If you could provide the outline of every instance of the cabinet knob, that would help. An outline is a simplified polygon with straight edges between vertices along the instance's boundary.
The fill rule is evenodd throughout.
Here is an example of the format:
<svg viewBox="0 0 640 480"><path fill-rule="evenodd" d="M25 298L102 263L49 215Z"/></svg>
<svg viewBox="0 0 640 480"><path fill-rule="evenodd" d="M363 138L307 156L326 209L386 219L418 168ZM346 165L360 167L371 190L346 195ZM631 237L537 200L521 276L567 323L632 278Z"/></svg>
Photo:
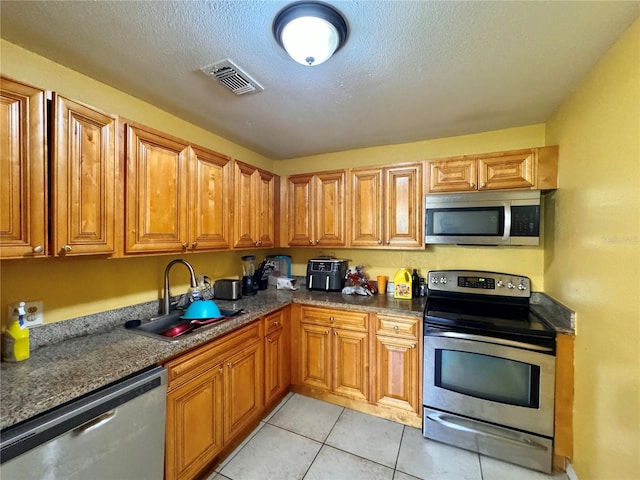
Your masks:
<svg viewBox="0 0 640 480"><path fill-rule="evenodd" d="M338 335L337 331L334 330L333 334L334 332L334 336L338 336Z"/></svg>
<svg viewBox="0 0 640 480"><path fill-rule="evenodd" d="M220 367L219 369L219 373L223 373L223 369L224 371L223 367Z"/></svg>
<svg viewBox="0 0 640 480"><path fill-rule="evenodd" d="M187 244L186 242L182 244L182 248L185 250L189 249L188 248L188 242Z"/></svg>
<svg viewBox="0 0 640 480"><path fill-rule="evenodd" d="M476 186L476 184L472 182L469 184L471 188L475 188Z"/></svg>
<svg viewBox="0 0 640 480"><path fill-rule="evenodd" d="M197 240L196 242L195 240L193 243L192 241L191 247L194 249L196 249L198 244Z"/></svg>
<svg viewBox="0 0 640 480"><path fill-rule="evenodd" d="M484 183L481 183L480 187L483 188L487 187L486 186L486 183L482 182Z"/></svg>
<svg viewBox="0 0 640 480"><path fill-rule="evenodd" d="M267 339L268 343L272 343L273 341L273 339L271 338L269 338Z"/></svg>
<svg viewBox="0 0 640 480"><path fill-rule="evenodd" d="M257 246L260 246L261 245L261 241L259 240L258 240L253 243Z"/></svg>
<svg viewBox="0 0 640 480"><path fill-rule="evenodd" d="M332 316L330 316L329 320L331 321L329 322L334 322L334 317Z"/></svg>
<svg viewBox="0 0 640 480"><path fill-rule="evenodd" d="M230 369L232 366L231 362L227 362L227 365Z"/></svg>
<svg viewBox="0 0 640 480"><path fill-rule="evenodd" d="M388 245L390 244L390 240L388 240L385 242L387 246Z"/></svg>
<svg viewBox="0 0 640 480"><path fill-rule="evenodd" d="M33 253L41 253L43 251L43 247L40 245L38 245L33 248Z"/></svg>
<svg viewBox="0 0 640 480"><path fill-rule="evenodd" d="M68 253L72 251L72 247L68 244L63 247L63 251L66 253Z"/></svg>
<svg viewBox="0 0 640 480"><path fill-rule="evenodd" d="M327 335L329 334L329 330L325 330L324 334L325 332L325 335Z"/></svg>
<svg viewBox="0 0 640 480"><path fill-rule="evenodd" d="M416 347L416 343L412 343L411 346L412 349L415 349Z"/></svg>
<svg viewBox="0 0 640 480"><path fill-rule="evenodd" d="M382 240L378 239L377 242L378 244L382 244Z"/></svg>
<svg viewBox="0 0 640 480"><path fill-rule="evenodd" d="M398 325L394 325L393 328L393 330L397 331L399 329Z"/></svg>

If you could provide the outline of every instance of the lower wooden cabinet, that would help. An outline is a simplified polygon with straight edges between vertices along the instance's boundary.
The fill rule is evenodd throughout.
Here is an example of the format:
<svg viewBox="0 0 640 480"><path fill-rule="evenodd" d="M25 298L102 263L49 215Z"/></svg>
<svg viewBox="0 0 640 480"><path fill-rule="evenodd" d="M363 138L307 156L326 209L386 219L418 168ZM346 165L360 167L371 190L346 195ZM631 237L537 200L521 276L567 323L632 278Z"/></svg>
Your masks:
<svg viewBox="0 0 640 480"><path fill-rule="evenodd" d="M376 404L408 411L420 415L422 404L420 399L421 359L420 329L421 319L416 317L406 317L383 314L376 314Z"/></svg>
<svg viewBox="0 0 640 480"><path fill-rule="evenodd" d="M167 363L169 382L168 386L166 424L165 480L195 478L216 456L228 444L244 429L257 419L263 412L263 347L262 322L256 321L211 343L191 351Z"/></svg>
<svg viewBox="0 0 640 480"><path fill-rule="evenodd" d="M265 332L264 349L264 362L265 406L268 407L280 399L288 389L291 381L290 368L290 332L288 318L289 309L285 308L264 317L264 328Z"/></svg>
<svg viewBox="0 0 640 480"><path fill-rule="evenodd" d="M356 400L369 401L369 379L368 313L364 312L347 311L316 307L302 306L300 312L299 343L300 347L298 361L299 382L303 385Z"/></svg>

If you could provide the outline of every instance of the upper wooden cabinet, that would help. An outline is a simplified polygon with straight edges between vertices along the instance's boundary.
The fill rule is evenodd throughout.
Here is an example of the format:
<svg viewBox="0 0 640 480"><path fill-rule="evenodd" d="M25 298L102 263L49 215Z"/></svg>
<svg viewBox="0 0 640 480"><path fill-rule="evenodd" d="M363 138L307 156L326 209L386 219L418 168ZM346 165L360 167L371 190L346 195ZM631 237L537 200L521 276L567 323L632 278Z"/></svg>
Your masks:
<svg viewBox="0 0 640 480"><path fill-rule="evenodd" d="M233 248L273 247L276 243L276 232L275 227L279 210L277 202L279 198L279 177L273 174L239 161L234 161L234 193Z"/></svg>
<svg viewBox="0 0 640 480"><path fill-rule="evenodd" d="M47 232L47 146L46 107L45 91L0 76L0 258L11 258L45 257L48 253Z"/></svg>
<svg viewBox="0 0 640 480"><path fill-rule="evenodd" d="M227 248L230 231L230 187L231 164L229 158L199 147L190 147L186 142L146 127L131 123L126 125L126 203L125 216L126 230L125 253L142 253L181 252Z"/></svg>
<svg viewBox="0 0 640 480"><path fill-rule="evenodd" d="M422 163L413 163L384 168L371 168L353 169L350 174L351 182L351 234L350 247L379 247L408 249L424 247L423 218Z"/></svg>
<svg viewBox="0 0 640 480"><path fill-rule="evenodd" d="M293 246L347 246L345 209L346 205L346 174L344 170L288 176L288 245Z"/></svg>
<svg viewBox="0 0 640 480"><path fill-rule="evenodd" d="M52 180L51 184L52 198L51 210L52 226L52 255L113 254L115 250L116 226L115 221L117 176L116 117L54 94L52 116L53 145L52 152Z"/></svg>
<svg viewBox="0 0 640 480"><path fill-rule="evenodd" d="M446 158L427 162L429 179L428 188L428 193L460 192L482 190L509 189L539 189L543 190L557 188L557 168L558 146L546 147L486 154Z"/></svg>

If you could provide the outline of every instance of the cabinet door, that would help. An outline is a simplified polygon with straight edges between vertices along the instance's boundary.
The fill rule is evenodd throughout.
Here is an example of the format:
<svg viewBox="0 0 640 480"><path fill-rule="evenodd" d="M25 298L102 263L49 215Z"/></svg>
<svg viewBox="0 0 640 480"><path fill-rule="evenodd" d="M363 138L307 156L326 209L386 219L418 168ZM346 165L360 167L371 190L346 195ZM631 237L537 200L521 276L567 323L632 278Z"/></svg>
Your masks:
<svg viewBox="0 0 640 480"><path fill-rule="evenodd" d="M346 222L345 218L346 198L345 171L335 171L316 174L316 195L314 213L315 217L314 236L314 245L319 246L346 246Z"/></svg>
<svg viewBox="0 0 640 480"><path fill-rule="evenodd" d="M331 328L316 325L300 324L300 362L299 367L301 384L327 391L331 390L331 364L332 360L330 356Z"/></svg>
<svg viewBox="0 0 640 480"><path fill-rule="evenodd" d="M424 246L424 239L423 220L422 167L421 163L385 169L385 197L386 207L384 244L388 246L402 248L420 248Z"/></svg>
<svg viewBox="0 0 640 480"><path fill-rule="evenodd" d="M377 247L382 245L383 229L383 180L381 168L367 169L352 170L351 175L351 233L350 246L355 247Z"/></svg>
<svg viewBox="0 0 640 480"><path fill-rule="evenodd" d="M313 175L296 175L288 177L288 197L289 201L288 220L288 244L291 246L309 246L314 245L315 235L313 218L315 209L314 198L315 191L314 188Z"/></svg>
<svg viewBox="0 0 640 480"><path fill-rule="evenodd" d="M190 203L190 209L192 213L189 238L191 250L208 250L229 248L231 240L231 162L230 158L199 147L192 147L192 160L190 164L191 168L189 174L191 198Z"/></svg>
<svg viewBox="0 0 640 480"><path fill-rule="evenodd" d="M254 185L253 174L256 170L256 168L244 163L236 161L234 164L234 221L233 244L234 248L240 248L255 247L254 216L253 212L256 207L257 201Z"/></svg>
<svg viewBox="0 0 640 480"><path fill-rule="evenodd" d="M253 421L262 412L263 404L263 361L262 342L257 342L226 360L225 373L225 404L224 408L225 422L224 441L228 442L239 432Z"/></svg>
<svg viewBox="0 0 640 480"><path fill-rule="evenodd" d="M473 191L477 190L477 160L474 158L462 158L458 159L451 159L440 161L433 161L427 163L429 170L429 193L446 192L456 192Z"/></svg>
<svg viewBox="0 0 640 480"><path fill-rule="evenodd" d="M368 401L369 397L368 361L369 357L368 336L367 332L359 332L340 329L333 329L333 366L334 370L333 385L333 392L340 395L354 399Z"/></svg>
<svg viewBox="0 0 640 480"><path fill-rule="evenodd" d="M279 183L279 177L265 171L259 169L253 174L257 201L253 208L255 231L254 237L256 241L256 246L261 247L274 247L276 235L275 229L276 221L276 184Z"/></svg>
<svg viewBox="0 0 640 480"><path fill-rule="evenodd" d="M193 478L221 449L223 445L223 364L219 363L213 366L196 379L169 393L167 397L167 409L165 467L165 480Z"/></svg>
<svg viewBox="0 0 640 480"><path fill-rule="evenodd" d="M285 310L281 310L265 317L265 332L266 332L264 348L265 358L264 366L265 372L265 405L268 405L286 391L290 383L290 352L289 327L286 321L286 315Z"/></svg>
<svg viewBox="0 0 640 480"><path fill-rule="evenodd" d="M534 188L534 174L535 152L532 150L527 151L504 155L491 158L480 158L478 161L478 186L479 190L522 188Z"/></svg>
<svg viewBox="0 0 640 480"><path fill-rule="evenodd" d="M56 255L113 254L115 246L115 205L117 153L116 144L116 117L105 114L60 96L54 95L53 128L54 133L52 193L53 243L52 253Z"/></svg>
<svg viewBox="0 0 640 480"><path fill-rule="evenodd" d="M410 411L418 414L421 406L419 399L419 351L417 339L395 338L383 336L376 336L376 404Z"/></svg>
<svg viewBox="0 0 640 480"><path fill-rule="evenodd" d="M47 255L47 158L46 104L44 91L0 76L0 258L38 257Z"/></svg>
<svg viewBox="0 0 640 480"><path fill-rule="evenodd" d="M126 191L126 253L163 252L179 252L188 248L188 217L190 210L188 203L187 180L188 145L175 139L141 126L131 124L126 126L127 144L126 156L127 166Z"/></svg>

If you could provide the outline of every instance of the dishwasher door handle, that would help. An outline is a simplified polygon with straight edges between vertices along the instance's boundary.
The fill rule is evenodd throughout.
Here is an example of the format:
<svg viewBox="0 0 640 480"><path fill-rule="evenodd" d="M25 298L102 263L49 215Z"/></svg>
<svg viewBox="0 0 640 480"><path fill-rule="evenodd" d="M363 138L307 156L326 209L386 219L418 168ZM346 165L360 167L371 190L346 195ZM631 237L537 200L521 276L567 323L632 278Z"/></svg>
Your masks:
<svg viewBox="0 0 640 480"><path fill-rule="evenodd" d="M114 418L116 414L116 410L112 410L107 412L72 430L71 434L75 436L79 436L90 432L98 428L107 423Z"/></svg>

